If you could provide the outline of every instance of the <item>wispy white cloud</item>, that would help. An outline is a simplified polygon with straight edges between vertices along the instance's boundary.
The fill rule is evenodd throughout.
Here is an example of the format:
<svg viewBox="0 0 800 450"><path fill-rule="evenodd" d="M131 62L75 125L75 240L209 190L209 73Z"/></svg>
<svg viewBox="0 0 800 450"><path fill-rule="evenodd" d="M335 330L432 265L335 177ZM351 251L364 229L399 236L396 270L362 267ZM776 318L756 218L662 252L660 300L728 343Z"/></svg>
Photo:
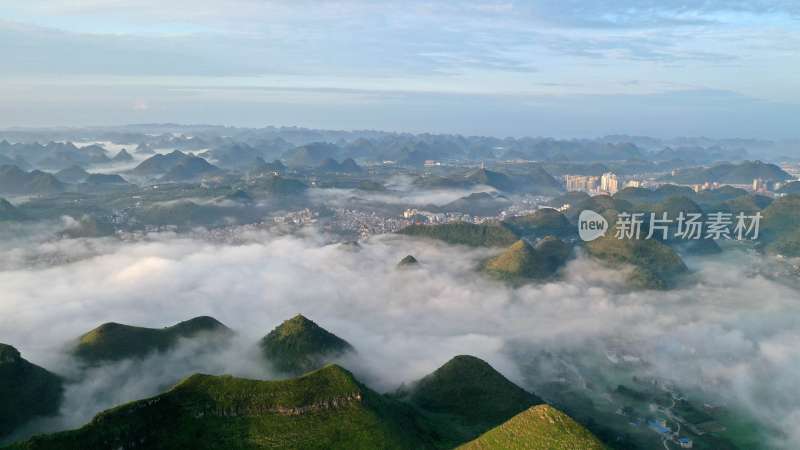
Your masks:
<svg viewBox="0 0 800 450"><path fill-rule="evenodd" d="M152 86L155 77L183 77L184 88L193 86L197 77L264 78L260 85L288 84L319 88L400 90L476 94L501 91L522 95L537 94L578 95L620 93L649 94L669 91L668 84L735 92L744 96L800 104L800 81L793 74L800 65L798 11L795 2L772 1L738 2L714 1L701 2L640 0L608 1L532 1L434 2L312 1L288 2L253 0L170 2L169 8L154 0L78 1L6 1L5 21L0 23L0 70L5 82L32 89L43 78L56 76L60 83L81 83L93 76L107 86L111 77L126 77L130 86ZM623 84L632 78L639 81L637 85Z"/></svg>
<svg viewBox="0 0 800 450"><path fill-rule="evenodd" d="M259 363L252 346L279 322L300 312L354 344L359 353L343 362L376 389L390 389L426 374L456 354L474 354L485 359L514 380L533 390L555 379L537 360L544 354L573 365L575 375L587 377L600 366L616 370L606 359L605 354L636 355L644 360L626 370L626 375L654 376L671 381L688 393L699 387L745 417L751 415L769 430L776 427L786 434L766 433L770 448L791 448L798 435L800 366L795 342L799 333L798 285L770 278L772 262L754 254L738 253L713 261L691 261L700 283L690 288L660 293L626 292L621 274L580 257L568 266L562 280L514 289L479 276L473 268L491 252L385 236L363 243L359 251L323 244L320 236L279 236L244 229L231 230L239 244L207 241L203 236L150 235L146 240L127 242L111 239L98 239L34 242L19 237L6 240L0 260L0 280L4 294L0 304L0 341L16 345L27 358L62 372L73 370L63 356L64 343L103 322L116 321L159 328L196 315L209 314L241 333L231 349L200 357L189 357L191 346L137 364L123 363L90 373L89 379L69 386L64 425L73 426L109 405L151 395L183 375L197 371L267 378L273 375ZM18 247L52 262L32 269L13 251ZM410 252L422 262L418 269L397 271L394 264ZM596 377L595 389L616 387L600 385L604 377ZM593 367L581 366L586 359L593 360Z"/></svg>

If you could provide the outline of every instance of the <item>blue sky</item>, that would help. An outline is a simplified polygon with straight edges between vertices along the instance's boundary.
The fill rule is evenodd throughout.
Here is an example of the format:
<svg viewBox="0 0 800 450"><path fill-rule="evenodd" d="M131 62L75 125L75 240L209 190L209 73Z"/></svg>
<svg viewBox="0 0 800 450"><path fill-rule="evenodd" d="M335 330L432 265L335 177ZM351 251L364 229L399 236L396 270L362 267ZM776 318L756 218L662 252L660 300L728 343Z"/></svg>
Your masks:
<svg viewBox="0 0 800 450"><path fill-rule="evenodd" d="M648 134L658 136L701 135L781 138L800 137L796 124L800 109L800 2L756 0L558 0L446 2L207 0L3 0L0 15L0 126L98 125L161 121L260 126L272 124L351 129L360 128L501 135L595 136L610 133Z"/></svg>

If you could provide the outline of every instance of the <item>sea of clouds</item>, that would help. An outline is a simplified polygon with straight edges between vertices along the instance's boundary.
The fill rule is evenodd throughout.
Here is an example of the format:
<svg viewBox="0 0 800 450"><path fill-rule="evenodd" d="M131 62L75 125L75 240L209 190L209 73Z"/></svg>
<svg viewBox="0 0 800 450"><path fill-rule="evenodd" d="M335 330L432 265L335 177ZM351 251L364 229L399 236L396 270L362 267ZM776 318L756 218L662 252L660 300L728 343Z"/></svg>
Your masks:
<svg viewBox="0 0 800 450"><path fill-rule="evenodd" d="M357 247L329 243L328 238L312 231L292 236L245 228L229 230L228 236L152 234L134 239L51 239L43 229L0 233L0 341L17 347L26 359L72 379L60 417L37 422L16 436L80 426L98 412L116 404L155 395L187 375L198 372L267 379L276 377L258 358L256 342L284 320L300 312L354 345L358 352L340 362L377 391L387 391L426 375L457 354L471 354L486 360L509 378L534 391L547 370L530 371L535 362L527 356L546 352L569 358L603 358L611 354L637 355L648 360L641 373L668 379L685 389L702 388L739 407L775 431L768 433L778 447L800 439L800 318L800 290L791 276L772 276L775 262L752 253L736 250L723 258L688 260L698 279L692 285L667 292L630 292L624 286L625 272L607 269L581 255L570 263L558 281L513 288L480 276L474 269L496 251L456 247L392 235L375 237ZM222 352L198 353L203 341L185 342L173 351L137 362L126 361L83 372L64 354L69 344L86 331L109 321L160 328L200 315L211 315L236 331L238 336ZM419 267L400 270L395 264L408 253L420 260Z"/></svg>

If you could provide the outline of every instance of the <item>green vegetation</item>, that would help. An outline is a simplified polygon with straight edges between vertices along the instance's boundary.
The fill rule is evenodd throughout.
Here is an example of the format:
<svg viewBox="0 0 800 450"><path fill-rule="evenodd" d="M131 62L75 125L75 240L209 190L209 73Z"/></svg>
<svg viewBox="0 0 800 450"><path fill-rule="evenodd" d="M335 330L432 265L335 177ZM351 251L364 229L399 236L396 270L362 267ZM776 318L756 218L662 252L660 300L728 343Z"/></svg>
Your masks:
<svg viewBox="0 0 800 450"><path fill-rule="evenodd" d="M555 208L559 208L565 205L570 205L570 206L578 204L591 198L591 197L588 193L581 191L570 191L556 197L544 204Z"/></svg>
<svg viewBox="0 0 800 450"><path fill-rule="evenodd" d="M703 237L700 239L681 239L675 237L678 230L676 219L682 214L686 215L691 214L702 214L703 210L700 206L688 197L684 196L673 196L660 203L650 206L640 206L640 211L645 213L645 224L642 229L649 229L650 213L655 213L656 217L661 218L666 212L668 219L674 221L669 225L668 240L663 240L663 236L657 234L653 236L660 239L666 244L674 249L686 254L693 255L707 255L720 253L722 251L719 245L712 239L706 239Z"/></svg>
<svg viewBox="0 0 800 450"><path fill-rule="evenodd" d="M509 207L513 203L503 196L497 196L484 192L470 194L470 195L461 198L442 206L440 210L448 212L460 212L472 215L481 216L493 216L498 214L503 210Z"/></svg>
<svg viewBox="0 0 800 450"><path fill-rule="evenodd" d="M15 195L52 194L64 191L65 187L54 175L37 170L26 172L14 165L2 165L0 168L0 193Z"/></svg>
<svg viewBox="0 0 800 450"><path fill-rule="evenodd" d="M665 184L654 190L643 188L628 187L623 189L614 195L614 199L623 200L635 205L642 204L650 204L663 202L669 198L678 197L692 198L696 194L691 188L684 186L678 186L669 184Z"/></svg>
<svg viewBox="0 0 800 450"><path fill-rule="evenodd" d="M798 225L800 221L800 195L792 194L776 200L763 211L763 217L761 223L761 235L760 239L762 247L769 252L786 256L795 257L800 256L800 229Z"/></svg>
<svg viewBox="0 0 800 450"><path fill-rule="evenodd" d="M533 214L511 218L503 221L503 224L513 231L517 235L532 238L541 238L549 235L563 238L575 236L577 232L576 228L567 218L563 213L554 209L547 208L538 210Z"/></svg>
<svg viewBox="0 0 800 450"><path fill-rule="evenodd" d="M296 378L278 381L258 381L227 376L193 375L161 395L119 406L101 413L80 429L35 437L12 445L7 450L70 450L85 449L110 450L135 448L145 450L197 449L253 450L262 449L449 449L474 439L494 427L501 425L469 445L494 445L467 448L568 448L604 448L591 446L575 447L576 443L595 443L591 435L562 414L545 405L528 409L543 402L537 397L516 386L482 360L468 356L458 356L415 384L411 391L392 396L379 395L355 379L351 373L336 365L330 365ZM525 433L508 433L524 427ZM551 447L529 447L535 444ZM529 417L530 410L537 414Z"/></svg>
<svg viewBox="0 0 800 450"><path fill-rule="evenodd" d="M478 438L458 448L462 450L601 450L608 448L594 436L590 432L563 413L548 405L538 405L520 413L501 425L489 431Z"/></svg>
<svg viewBox="0 0 800 450"><path fill-rule="evenodd" d="M574 205L567 211L566 215L573 223L577 222L578 217L583 210L591 210L600 214L606 218L612 227L615 222L617 217L620 212L633 211L635 207L630 202L612 197L607 195L596 195L587 200Z"/></svg>
<svg viewBox="0 0 800 450"><path fill-rule="evenodd" d="M470 184L483 185L489 186L501 191L510 192L515 191L515 185L512 179L506 174L485 169L479 169L467 175L466 178Z"/></svg>
<svg viewBox="0 0 800 450"><path fill-rule="evenodd" d="M304 183L298 180L269 174L271 175L262 176L248 180L248 188L272 195L295 195L302 194L309 188Z"/></svg>
<svg viewBox="0 0 800 450"><path fill-rule="evenodd" d="M133 169L132 168L131 173L137 176L155 176L168 172L185 160L193 156L184 153L178 150L175 150L168 154L156 154L143 161Z"/></svg>
<svg viewBox="0 0 800 450"><path fill-rule="evenodd" d="M786 194L800 194L800 181L793 181L788 183L779 189L777 193Z"/></svg>
<svg viewBox="0 0 800 450"><path fill-rule="evenodd" d="M23 424L36 417L53 415L57 414L63 395L62 380L56 375L23 359L20 354L14 347L4 344L0 344L0 437L7 435Z"/></svg>
<svg viewBox="0 0 800 450"><path fill-rule="evenodd" d="M778 181L782 181L792 179L792 177L781 169L777 165L765 163L758 161L746 161L740 164L724 163L708 168L699 167L679 170L675 175L670 175L663 179L681 184L697 184L707 182L716 182L730 184L748 184L752 183L754 179L760 179Z"/></svg>
<svg viewBox="0 0 800 450"><path fill-rule="evenodd" d="M484 361L475 357L462 355L455 357L431 374L417 381L411 388L406 398L410 403L427 412L445 416L458 429L462 430L464 440L470 439L484 431L501 423L533 405L543 403L541 399L514 384Z"/></svg>
<svg viewBox="0 0 800 450"><path fill-rule="evenodd" d="M55 450L136 448L141 450L208 449L242 450L265 449L417 449L434 448L434 436L411 407L381 396L362 385L347 371L334 364L299 378L281 381L256 381L223 376L193 375L164 394L118 407L102 413L81 429L37 437L9 447L14 450Z"/></svg>
<svg viewBox="0 0 800 450"><path fill-rule="evenodd" d="M554 276L556 272L567 261L572 248L557 238L550 236L542 240L534 247L524 240L517 241L504 252L486 262L483 267L484 271L494 277L504 280L515 282L522 282L526 280L540 280Z"/></svg>
<svg viewBox="0 0 800 450"><path fill-rule="evenodd" d="M341 150L337 145L324 142L314 142L302 146L291 149L285 152L282 157L287 166L296 168L305 167L318 167L326 158L336 158Z"/></svg>
<svg viewBox="0 0 800 450"><path fill-rule="evenodd" d="M195 156L189 155L168 170L160 179L161 181L182 182L198 180L204 177L219 175L224 171L209 163L205 159Z"/></svg>
<svg viewBox="0 0 800 450"><path fill-rule="evenodd" d="M652 289L666 289L675 285L680 276L688 272L686 265L677 253L668 246L656 240L618 239L611 233L601 238L586 244L586 248L591 256L614 265L621 265L628 264L633 266L634 270L629 280L633 287Z"/></svg>
<svg viewBox="0 0 800 450"><path fill-rule="evenodd" d="M324 329L312 321L301 315L297 315L291 319L285 321L261 340L260 345L263 354L270 364L280 371L289 374L298 374L316 369L349 351L354 351L353 347L347 342Z"/></svg>
<svg viewBox="0 0 800 450"><path fill-rule="evenodd" d="M154 225L194 226L201 225L213 225L224 221L224 209L217 205L203 204L199 204L189 200L176 200L178 201L163 203L158 203L146 206L136 212L135 217L143 223Z"/></svg>
<svg viewBox="0 0 800 450"><path fill-rule="evenodd" d="M721 206L720 210L736 214L743 212L752 215L768 207L773 201L773 199L769 197L758 195L745 195L723 202Z"/></svg>
<svg viewBox="0 0 800 450"><path fill-rule="evenodd" d="M162 352L173 348L181 338L196 338L205 335L223 339L231 335L232 331L224 325L211 317L203 316L179 323L173 326L161 329L138 327L114 323L106 323L81 336L72 352L75 357L88 364L96 364L106 361L115 361L130 358L141 358L153 352Z"/></svg>
<svg viewBox="0 0 800 450"><path fill-rule="evenodd" d="M411 225L399 231L399 233L411 236L424 237L443 241L450 244L457 244L478 247L483 246L490 247L511 245L519 239L517 235L507 227L499 224L474 224L463 222L432 225Z"/></svg>
<svg viewBox="0 0 800 450"><path fill-rule="evenodd" d="M79 183L84 181L90 174L84 169L78 165L73 165L54 173L55 177L62 182L67 183Z"/></svg>

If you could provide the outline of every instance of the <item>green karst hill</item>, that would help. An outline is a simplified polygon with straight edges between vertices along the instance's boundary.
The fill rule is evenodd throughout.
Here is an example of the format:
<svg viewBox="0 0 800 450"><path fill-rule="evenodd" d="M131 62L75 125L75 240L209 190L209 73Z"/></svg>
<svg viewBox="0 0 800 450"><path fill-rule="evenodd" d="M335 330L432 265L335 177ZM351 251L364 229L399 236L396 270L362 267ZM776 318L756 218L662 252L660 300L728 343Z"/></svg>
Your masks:
<svg viewBox="0 0 800 450"><path fill-rule="evenodd" d="M507 227L499 224L475 224L464 222L432 225L409 225L398 232L406 235L440 240L450 244L457 244L478 247L494 247L511 245L519 239L517 235Z"/></svg>
<svg viewBox="0 0 800 450"><path fill-rule="evenodd" d="M4 344L0 344L0 437L5 436L21 425L36 417L55 415L58 411L63 395L62 381L60 377L46 370L23 359L18 350L11 346Z"/></svg>
<svg viewBox="0 0 800 450"><path fill-rule="evenodd" d="M566 216L559 211L547 208L538 210L533 214L511 218L504 221L503 224L520 236L540 238L550 235L560 237L570 237L577 234L577 227L570 223Z"/></svg>
<svg viewBox="0 0 800 450"><path fill-rule="evenodd" d="M477 184L490 186L501 191L510 192L515 191L515 185L512 179L506 174L485 169L479 169L466 175L466 179L472 184Z"/></svg>
<svg viewBox="0 0 800 450"><path fill-rule="evenodd" d="M645 213L645 220L649 224L650 217L650 213L655 213L657 218L662 218L666 212L668 219L673 221L669 226L669 239L663 242L677 250L692 255L701 255L716 254L722 251L719 245L712 239L683 239L675 237L678 230L677 220L681 213L687 216L690 214L703 214L703 209L695 202L689 198L684 196L675 196L668 198L662 202L651 206L649 205L641 207L641 211ZM664 237L657 234L654 236L658 239ZM649 225L643 228L647 230Z"/></svg>
<svg viewBox="0 0 800 450"><path fill-rule="evenodd" d="M72 352L74 356L86 363L95 364L105 361L116 361L136 357L140 358L154 352L162 352L173 348L180 339L196 338L203 336L211 336L217 338L225 338L231 335L232 331L214 318L203 316L191 319L166 328L159 329L139 327L114 323L106 323L81 336Z"/></svg>
<svg viewBox="0 0 800 450"><path fill-rule="evenodd" d="M111 450L124 449L157 450L191 449L196 450L323 449L362 450L383 449L449 449L478 438L467 445L493 445L485 448L508 449L523 448L572 449L584 442L587 449L601 448L589 433L560 413L547 406L531 407L543 403L538 397L521 389L480 359L469 356L457 356L431 374L416 382L410 390L394 395L380 395L359 382L350 372L336 365L330 365L296 378L278 381L260 381L227 376L193 375L161 395L119 406L101 413L81 429L39 436L10 446L6 450ZM304 321L291 319L289 327Z"/></svg>
<svg viewBox="0 0 800 450"><path fill-rule="evenodd" d="M632 286L647 289L668 289L676 284L681 275L688 273L688 269L682 259L673 249L657 240L635 239L618 239L612 232L607 235L586 244L586 248L590 255L613 266L629 264L635 268L629 280Z"/></svg>
<svg viewBox="0 0 800 450"><path fill-rule="evenodd" d="M585 210L591 210L600 214L608 220L610 225L614 224L619 213L625 211L632 211L635 209L632 203L622 199L618 199L607 195L597 195L583 201L572 205L565 215L573 222L576 223L581 212Z"/></svg>
<svg viewBox="0 0 800 450"><path fill-rule="evenodd" d="M549 236L537 243L535 247L524 240L519 240L502 253L486 262L483 267L483 271L490 275L499 279L515 282L521 282L527 280L539 280L552 277L561 266L565 263L571 252L571 247L555 237Z"/></svg>
<svg viewBox="0 0 800 450"><path fill-rule="evenodd" d="M162 395L120 406L97 415L89 424L77 430L37 437L9 447L15 449L69 450L88 449L96 450L137 449L143 450L208 449L232 450L257 449L416 449L433 448L433 439L411 407L377 394L360 383L347 371L338 366L330 365L295 379L280 381L257 381L224 376L193 375Z"/></svg>
<svg viewBox="0 0 800 450"><path fill-rule="evenodd" d="M457 448L461 450L603 450L608 449L598 439L582 426L563 413L548 405L538 405L520 413L501 425L487 432L478 438Z"/></svg>
<svg viewBox="0 0 800 450"><path fill-rule="evenodd" d="M455 357L431 374L417 381L409 390L406 397L407 401L439 420L444 420L452 426L444 429L455 433L451 439L462 442L473 438L532 406L543 403L541 399L517 386L484 361L476 357L463 355Z"/></svg>
<svg viewBox="0 0 800 450"><path fill-rule="evenodd" d="M299 374L316 369L335 358L354 350L349 343L324 329L312 321L301 315L297 315L278 326L260 341L260 347L264 356L276 370L289 374Z"/></svg>
<svg viewBox="0 0 800 450"><path fill-rule="evenodd" d="M399 267L408 267L415 266L419 264L418 260L412 255L408 255L403 258L400 261L397 265Z"/></svg>
<svg viewBox="0 0 800 450"><path fill-rule="evenodd" d="M796 257L800 256L800 219L800 195L791 194L776 200L767 208L763 212L759 242L768 252L791 257Z"/></svg>

